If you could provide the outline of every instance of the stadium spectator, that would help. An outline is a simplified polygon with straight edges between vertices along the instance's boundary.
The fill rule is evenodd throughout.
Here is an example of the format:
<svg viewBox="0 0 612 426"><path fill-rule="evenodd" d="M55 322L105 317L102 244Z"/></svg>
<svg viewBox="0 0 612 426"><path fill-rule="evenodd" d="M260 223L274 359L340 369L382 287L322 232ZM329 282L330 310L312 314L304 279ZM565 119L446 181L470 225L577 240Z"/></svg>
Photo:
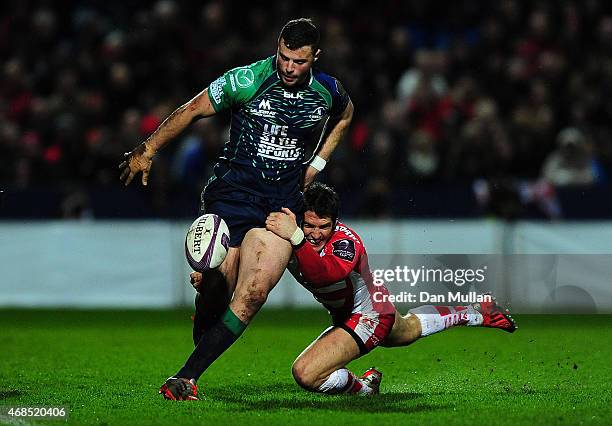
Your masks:
<svg viewBox="0 0 612 426"><path fill-rule="evenodd" d="M556 186L582 185L586 186L594 184L601 176L601 167L597 161L593 156L591 147L582 132L576 128L570 127L562 130L557 137L557 142L558 148L547 156L542 169L542 178Z"/></svg>
<svg viewBox="0 0 612 426"><path fill-rule="evenodd" d="M513 157L513 150L509 140L509 136L498 115L496 103L491 99L482 99L475 105L473 118L465 123L460 129L457 140L449 145L448 151L447 166L445 170L449 178L457 178L467 180L475 177L499 177L509 174L509 167Z"/></svg>

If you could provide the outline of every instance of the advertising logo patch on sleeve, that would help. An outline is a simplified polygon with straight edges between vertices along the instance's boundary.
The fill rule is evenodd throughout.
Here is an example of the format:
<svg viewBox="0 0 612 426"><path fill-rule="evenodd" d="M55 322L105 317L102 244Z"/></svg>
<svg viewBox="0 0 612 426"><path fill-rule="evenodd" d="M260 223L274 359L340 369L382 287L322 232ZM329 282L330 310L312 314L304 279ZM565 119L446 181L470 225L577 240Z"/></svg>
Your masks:
<svg viewBox="0 0 612 426"><path fill-rule="evenodd" d="M213 101L217 104L221 104L223 97L223 87L226 83L226 80L224 76L221 76L211 83L209 89L209 93Z"/></svg>
<svg viewBox="0 0 612 426"><path fill-rule="evenodd" d="M348 239L342 239L332 243L333 251L332 249L332 254L344 260L351 262L355 259L355 246L353 241Z"/></svg>

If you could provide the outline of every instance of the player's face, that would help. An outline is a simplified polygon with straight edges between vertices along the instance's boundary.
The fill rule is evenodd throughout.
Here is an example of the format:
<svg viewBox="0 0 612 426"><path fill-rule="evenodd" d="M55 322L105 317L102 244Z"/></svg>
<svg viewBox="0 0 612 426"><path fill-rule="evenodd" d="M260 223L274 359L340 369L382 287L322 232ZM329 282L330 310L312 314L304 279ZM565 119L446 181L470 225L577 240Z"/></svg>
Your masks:
<svg viewBox="0 0 612 426"><path fill-rule="evenodd" d="M308 243L310 243L317 252L320 252L331 237L333 233L334 225L330 217L320 217L313 211L310 210L305 212L304 216L303 229L305 237Z"/></svg>
<svg viewBox="0 0 612 426"><path fill-rule="evenodd" d="M319 52L313 52L312 46L304 46L295 50L290 50L285 44L283 39L280 39L277 52L277 69L283 85L290 87L302 84L306 79L310 77L310 71Z"/></svg>

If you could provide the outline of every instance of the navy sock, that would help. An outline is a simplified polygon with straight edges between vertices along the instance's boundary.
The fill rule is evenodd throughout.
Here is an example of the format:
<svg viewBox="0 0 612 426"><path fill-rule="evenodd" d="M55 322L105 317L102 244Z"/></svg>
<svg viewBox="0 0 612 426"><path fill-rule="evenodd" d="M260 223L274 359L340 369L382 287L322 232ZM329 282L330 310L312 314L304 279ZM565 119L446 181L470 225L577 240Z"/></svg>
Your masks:
<svg viewBox="0 0 612 426"><path fill-rule="evenodd" d="M185 378L198 380L205 370L234 343L246 328L246 324L242 323L230 309L228 308L222 318L210 328L205 330L199 342L185 364L175 376Z"/></svg>
<svg viewBox="0 0 612 426"><path fill-rule="evenodd" d="M217 268L203 272L202 283L195 299L195 311L193 327L193 342L196 347L205 331L221 320L227 309L231 300L226 281L221 272L220 273Z"/></svg>

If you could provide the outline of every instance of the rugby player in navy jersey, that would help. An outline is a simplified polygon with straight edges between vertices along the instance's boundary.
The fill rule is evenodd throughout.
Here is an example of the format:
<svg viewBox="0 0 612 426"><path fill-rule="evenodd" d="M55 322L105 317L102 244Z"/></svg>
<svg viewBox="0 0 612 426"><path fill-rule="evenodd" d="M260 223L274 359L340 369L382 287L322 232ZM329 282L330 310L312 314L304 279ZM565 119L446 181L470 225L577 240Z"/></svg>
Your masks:
<svg viewBox="0 0 612 426"><path fill-rule="evenodd" d="M224 297L196 297L196 313L194 323L194 339L195 349L183 367L161 387L160 393L167 399L197 399L196 381L209 365L233 344L265 302L268 294L277 283L286 267L292 252L291 244L264 227L268 214L286 207L296 212L302 213L303 197L301 189L309 184L323 167L346 132L352 119L353 105L339 81L314 67L320 55L318 29L310 19L301 18L288 22L280 32L276 54L247 66L232 69L221 76L191 100L174 111L147 140L126 155L120 166L122 180L127 186L138 173L142 173L142 184L146 185L155 154L195 120L229 110L232 115L229 139L202 194L202 213L215 213L225 220L230 230L230 249L224 261L218 268L204 272L202 289L225 288ZM314 158L305 159L306 147L311 141L314 147Z"/></svg>

